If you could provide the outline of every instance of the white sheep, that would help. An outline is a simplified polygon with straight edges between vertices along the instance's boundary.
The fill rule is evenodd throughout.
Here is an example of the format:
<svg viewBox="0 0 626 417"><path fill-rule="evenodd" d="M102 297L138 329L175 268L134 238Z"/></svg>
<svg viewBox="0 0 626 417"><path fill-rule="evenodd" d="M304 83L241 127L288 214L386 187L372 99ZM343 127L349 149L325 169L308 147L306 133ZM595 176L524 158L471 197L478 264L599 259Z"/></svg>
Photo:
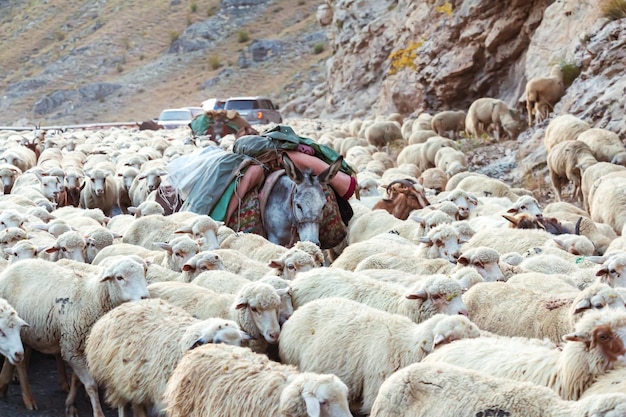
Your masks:
<svg viewBox="0 0 626 417"><path fill-rule="evenodd" d="M580 417L588 416L618 417L626 414L626 395L622 394L599 395L577 401L565 401L550 389L530 383L495 377L482 372L466 369L440 362L436 363L421 362L412 364L397 371L384 382L373 405L370 417L427 417L447 415L461 417L513 416L536 417L557 416ZM459 391L460 387L468 388L460 395Z"/></svg>
<svg viewBox="0 0 626 417"><path fill-rule="evenodd" d="M382 382L397 369L419 361L440 346L464 338L479 337L480 330L464 316L437 314L418 324L405 317L377 310L357 302L341 298L327 298L310 302L296 310L291 318L283 325L279 347L280 362L297 366L302 371L335 374L348 385L351 409L358 409L360 413L368 414ZM371 343L372 340L385 340L385 344ZM332 349L328 349L329 343L334 345Z"/></svg>
<svg viewBox="0 0 626 417"><path fill-rule="evenodd" d="M431 123L431 128L440 136L455 140L460 139L460 135L465 129L465 122L466 116L464 111L442 111L433 116Z"/></svg>
<svg viewBox="0 0 626 417"><path fill-rule="evenodd" d="M560 115L551 120L546 130L543 143L547 153L550 153L551 149L557 144L564 141L576 140L579 134L591 128L590 125L582 120L570 114L563 114L565 115Z"/></svg>
<svg viewBox="0 0 626 417"><path fill-rule="evenodd" d="M303 305L309 302L320 298L339 297L347 298L387 312L403 315L418 323L425 320L435 314L467 315L467 310L461 299L462 288L458 282L444 275L434 275L417 282L409 288L404 288L390 283L364 277L352 272L339 269L319 268L314 270L299 274L291 283L293 305L296 310Z"/></svg>
<svg viewBox="0 0 626 417"><path fill-rule="evenodd" d="M589 212L589 194L597 179L613 172L626 171L626 167L609 162L598 162L584 170L581 181L581 190L583 197L583 207L586 212Z"/></svg>
<svg viewBox="0 0 626 417"><path fill-rule="evenodd" d="M575 325L589 310L610 309L625 309L624 299L616 291L605 284L597 284L580 291L573 287L569 287L569 292L560 294L543 293L506 283L485 283L475 285L462 295L470 316L481 329L505 336L520 336L539 339L548 338L557 344L561 341L563 335L573 331Z"/></svg>
<svg viewBox="0 0 626 417"><path fill-rule="evenodd" d="M565 89L563 79L563 72L560 65L554 65L551 69L549 77L534 77L527 82L525 88L526 105L528 116L528 126L532 127L533 121L533 117L536 108L535 104L538 103L541 110L546 104L552 110L554 105L560 100L564 93Z"/></svg>
<svg viewBox="0 0 626 417"><path fill-rule="evenodd" d="M388 144L396 139L401 139L402 137L401 127L397 122L389 121L377 122L369 126L365 131L364 137L370 145L372 145L379 149L379 150L385 148Z"/></svg>
<svg viewBox="0 0 626 417"><path fill-rule="evenodd" d="M619 235L626 224L626 173L620 171L600 177L595 181L589 196L589 212L592 220L599 223L606 223Z"/></svg>
<svg viewBox="0 0 626 417"><path fill-rule="evenodd" d="M131 404L135 415L141 410L143 415L147 415L147 411L154 407L159 411L163 408L162 397L168 380L182 356L188 351L206 343L224 343L239 346L244 336L234 321L217 318L212 318L204 320L196 319L184 310L159 299L148 299L122 305L112 310L99 319L93 326L86 343L85 352L89 369L97 383L105 386L107 403L121 411L127 404Z"/></svg>
<svg viewBox="0 0 626 417"><path fill-rule="evenodd" d="M617 134L607 129L595 128L591 128L578 135L577 140L584 142L590 149L594 156L598 161L607 162L623 166L626 165L626 148Z"/></svg>
<svg viewBox="0 0 626 417"><path fill-rule="evenodd" d="M80 194L80 207L88 209L100 208L105 215L110 217L114 208L117 204L117 189L114 178L111 172L100 168L89 171L85 171L86 180L85 185Z"/></svg>
<svg viewBox="0 0 626 417"><path fill-rule="evenodd" d="M88 369L84 352L85 340L93 324L103 315L124 302L140 300L149 296L145 280L145 265L130 257L123 257L102 267L98 267L75 262L76 268L66 267L38 259L28 259L10 265L0 275L0 295L8 300L30 326L22 331L22 340L34 349L44 353L60 355L69 364L89 395L94 417L104 417L99 400L97 386ZM70 413L75 412L75 398L78 390L72 389L66 400L66 406ZM23 392L23 398L27 408L36 410L36 403L33 397ZM24 378L27 385L26 370L23 364L17 364L20 379ZM9 381L0 381L0 386Z"/></svg>
<svg viewBox="0 0 626 417"><path fill-rule="evenodd" d="M0 297L0 355L4 356L12 364L19 364L24 358L24 349L20 335L22 328L29 326L18 314L14 308L5 299ZM1 386L0 392L5 392Z"/></svg>
<svg viewBox="0 0 626 417"><path fill-rule="evenodd" d="M11 164L2 163L4 164L0 164L0 177L3 187L4 193L8 195L11 191L17 177L19 177L22 173L21 169Z"/></svg>
<svg viewBox="0 0 626 417"><path fill-rule="evenodd" d="M93 264L99 264L105 259L109 257L125 254L133 254L142 257L143 259L178 272L181 272L184 264L201 251L198 243L187 236L183 235L175 238L168 242L155 242L163 251L151 250L144 247L132 244L122 243L107 246L100 250L93 260Z"/></svg>
<svg viewBox="0 0 626 417"><path fill-rule="evenodd" d="M443 147L436 152L434 164L436 168L438 168L444 171L448 177L450 177L460 172L468 170L468 165L467 158L464 152L450 147Z"/></svg>
<svg viewBox="0 0 626 417"><path fill-rule="evenodd" d="M571 140L558 143L554 145L548 154L547 161L552 186L558 202L562 200L562 188L568 181L572 181L574 188L572 196L582 202L583 198L581 188L581 179L585 169L598 162L592 153L590 148L583 141Z"/></svg>
<svg viewBox="0 0 626 417"><path fill-rule="evenodd" d="M533 339L498 337L490 337L458 340L454 343L442 346L422 360L428 362L435 362L439 361L481 371L495 376L530 382L551 388L566 400L577 400L585 390L597 377L606 373L620 363L626 351L624 344L626 340L626 312L620 310L604 309L586 313L577 324L575 331L562 337L566 342L561 350L544 342L536 343Z"/></svg>
<svg viewBox="0 0 626 417"><path fill-rule="evenodd" d="M495 138L498 142L503 138L505 132L509 140L516 140L518 135L521 131L521 127L514 110L510 109L503 101L498 99L485 97L475 100L470 106L468 110L465 122L465 128L468 135L478 138L491 130L495 133Z"/></svg>
<svg viewBox="0 0 626 417"><path fill-rule="evenodd" d="M489 282L506 280L499 266L500 254L494 249L486 247L474 247L463 251L457 262L460 265L473 268L480 274L485 281Z"/></svg>
<svg viewBox="0 0 626 417"><path fill-rule="evenodd" d="M207 415L225 417L274 417L278 416L301 417L351 417L347 401L348 389L342 381L334 375L300 372L294 367L273 362L264 355L259 355L245 348L220 344L203 345L191 351L182 358L168 382L164 397L168 417L206 417Z"/></svg>
<svg viewBox="0 0 626 417"><path fill-rule="evenodd" d="M239 289L236 294L222 294L190 283L172 282L161 282L148 285L151 296L161 298L173 304L183 308L195 317L202 318L218 317L230 319L236 322L242 329L254 339L249 345L257 352L266 352L268 343L276 344L280 333L279 318L279 313L282 295L288 293L289 289L281 289L277 290L269 284L260 282L250 282Z"/></svg>

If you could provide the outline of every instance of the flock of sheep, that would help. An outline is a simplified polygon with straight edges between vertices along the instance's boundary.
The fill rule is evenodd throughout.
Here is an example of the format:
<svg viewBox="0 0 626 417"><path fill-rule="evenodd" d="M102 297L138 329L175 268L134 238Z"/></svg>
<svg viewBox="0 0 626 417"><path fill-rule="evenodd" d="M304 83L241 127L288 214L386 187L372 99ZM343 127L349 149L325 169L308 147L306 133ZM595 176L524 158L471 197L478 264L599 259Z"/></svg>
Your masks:
<svg viewBox="0 0 626 417"><path fill-rule="evenodd" d="M60 386L67 391L66 416L77 416L76 397L84 386L95 417L104 417L98 390L119 415L184 417L231 416L345 417L350 416L626 416L626 241L621 237L626 219L626 152L618 136L567 114L552 118L543 141L557 201L542 208L531 192L471 171L458 143L459 133L515 138L521 128L519 119L502 101L482 97L465 112L445 112L405 119L396 114L374 120L354 120L319 131L315 121L293 121L296 132L335 149L356 169L361 198L349 200L354 212L345 244L331 255L309 242L298 242L291 248L279 246L258 235L238 233L204 214L181 212L165 215L165 208L154 200L167 181L168 163L212 143L206 138L190 139L188 130L148 131L116 129L100 132L0 132L0 172L4 194L0 199L0 242L4 257L0 277L0 352L6 358L0 378L0 397L17 374L24 406L30 410L39 408L29 385L26 348L56 356ZM553 105L542 89L527 94L530 116L545 120ZM573 193L566 203L561 190L572 182ZM224 137L219 146L230 150L235 137Z"/></svg>

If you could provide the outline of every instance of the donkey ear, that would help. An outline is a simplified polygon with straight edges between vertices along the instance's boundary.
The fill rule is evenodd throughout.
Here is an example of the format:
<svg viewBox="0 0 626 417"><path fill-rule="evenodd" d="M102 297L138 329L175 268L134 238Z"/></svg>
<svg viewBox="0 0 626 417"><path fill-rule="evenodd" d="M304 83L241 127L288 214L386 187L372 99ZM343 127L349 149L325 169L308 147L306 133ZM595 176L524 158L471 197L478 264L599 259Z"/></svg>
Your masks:
<svg viewBox="0 0 626 417"><path fill-rule="evenodd" d="M302 173L288 156L285 152L282 154L283 166L285 171L288 176L294 183L299 184L304 180L304 176Z"/></svg>
<svg viewBox="0 0 626 417"><path fill-rule="evenodd" d="M318 179L321 184L326 184L332 180L338 172L342 165L343 158L344 157L340 155L329 167L318 175Z"/></svg>

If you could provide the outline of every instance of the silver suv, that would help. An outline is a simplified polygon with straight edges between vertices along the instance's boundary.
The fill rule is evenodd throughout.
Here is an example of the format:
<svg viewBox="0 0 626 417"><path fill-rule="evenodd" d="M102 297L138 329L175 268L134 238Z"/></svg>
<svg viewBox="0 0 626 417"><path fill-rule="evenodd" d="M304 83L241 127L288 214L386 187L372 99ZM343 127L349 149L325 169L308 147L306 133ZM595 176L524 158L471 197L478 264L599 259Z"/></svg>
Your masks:
<svg viewBox="0 0 626 417"><path fill-rule="evenodd" d="M282 116L281 116L277 106L267 97L256 96L252 97L232 97L226 100L225 107L226 110L235 110L245 119L251 124L259 124L282 123Z"/></svg>

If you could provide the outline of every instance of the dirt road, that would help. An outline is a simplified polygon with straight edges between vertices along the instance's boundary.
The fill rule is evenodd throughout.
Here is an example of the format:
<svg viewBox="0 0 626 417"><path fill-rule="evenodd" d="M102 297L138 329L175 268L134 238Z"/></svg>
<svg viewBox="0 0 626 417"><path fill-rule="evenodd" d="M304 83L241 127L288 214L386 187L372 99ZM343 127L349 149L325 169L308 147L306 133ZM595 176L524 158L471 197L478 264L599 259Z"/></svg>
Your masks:
<svg viewBox="0 0 626 417"><path fill-rule="evenodd" d="M6 398L0 398L0 417L65 417L65 407L64 403L66 395L59 387L54 357L40 354L34 351L29 368L29 380L39 409L31 412L25 409L22 401L19 384L15 383L10 384ZM81 417L92 417L92 409L85 392L82 388L77 397L77 406ZM117 417L117 410L110 409L102 400L103 409L106 417Z"/></svg>

